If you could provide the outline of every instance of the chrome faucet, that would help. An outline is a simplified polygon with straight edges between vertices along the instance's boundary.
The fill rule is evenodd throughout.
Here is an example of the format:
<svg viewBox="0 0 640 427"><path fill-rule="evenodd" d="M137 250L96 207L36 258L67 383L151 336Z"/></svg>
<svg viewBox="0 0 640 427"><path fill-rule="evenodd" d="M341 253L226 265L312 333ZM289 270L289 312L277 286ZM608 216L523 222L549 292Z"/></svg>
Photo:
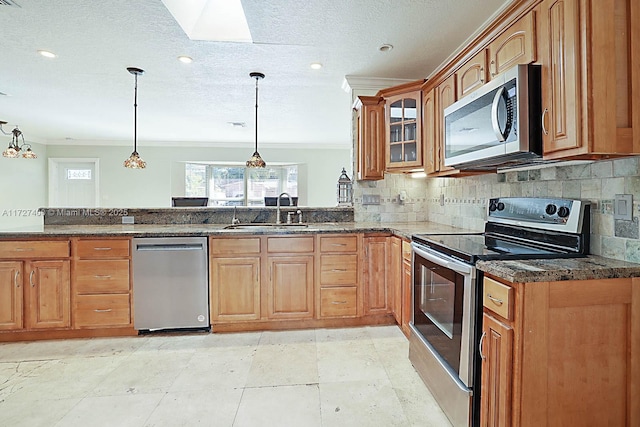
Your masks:
<svg viewBox="0 0 640 427"><path fill-rule="evenodd" d="M288 193L284 192L277 197L277 207L276 220L276 224L281 224L280 199L281 197L286 195L289 199L289 206L293 206L293 201L291 197Z"/></svg>
<svg viewBox="0 0 640 427"><path fill-rule="evenodd" d="M233 225L239 224L240 222L236 215L236 206L234 206L233 215L233 217L231 223Z"/></svg>

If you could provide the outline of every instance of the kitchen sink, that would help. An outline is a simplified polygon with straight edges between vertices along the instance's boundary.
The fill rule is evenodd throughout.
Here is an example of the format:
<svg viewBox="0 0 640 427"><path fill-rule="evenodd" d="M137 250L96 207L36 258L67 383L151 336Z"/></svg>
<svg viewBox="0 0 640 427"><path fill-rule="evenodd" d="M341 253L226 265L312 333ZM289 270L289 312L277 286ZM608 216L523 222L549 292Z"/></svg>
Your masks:
<svg viewBox="0 0 640 427"><path fill-rule="evenodd" d="M224 229L249 230L265 230L276 229L299 228L303 228L308 227L307 223L276 224L264 223L242 223L240 224L233 224L225 226Z"/></svg>

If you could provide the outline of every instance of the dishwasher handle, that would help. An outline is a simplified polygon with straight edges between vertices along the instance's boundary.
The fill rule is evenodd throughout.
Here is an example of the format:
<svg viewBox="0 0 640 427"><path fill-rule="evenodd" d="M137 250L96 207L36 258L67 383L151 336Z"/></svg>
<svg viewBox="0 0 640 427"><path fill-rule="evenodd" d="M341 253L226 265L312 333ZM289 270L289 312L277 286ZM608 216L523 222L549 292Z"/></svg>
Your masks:
<svg viewBox="0 0 640 427"><path fill-rule="evenodd" d="M136 244L136 250L139 251L199 251L205 249L204 245L200 243L194 244L182 243L184 244Z"/></svg>

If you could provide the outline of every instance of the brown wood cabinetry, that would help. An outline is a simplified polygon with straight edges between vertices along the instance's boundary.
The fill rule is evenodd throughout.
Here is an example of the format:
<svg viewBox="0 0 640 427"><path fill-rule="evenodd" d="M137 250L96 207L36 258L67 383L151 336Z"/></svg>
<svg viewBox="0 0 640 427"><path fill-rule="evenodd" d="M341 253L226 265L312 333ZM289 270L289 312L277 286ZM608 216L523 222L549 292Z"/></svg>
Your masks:
<svg viewBox="0 0 640 427"><path fill-rule="evenodd" d="M401 326L402 320L402 240L398 237L392 235L389 239L389 253L390 257L388 262L389 274L389 281L391 305L391 311L397 323Z"/></svg>
<svg viewBox="0 0 640 427"><path fill-rule="evenodd" d="M66 329L70 327L70 282L69 241L43 241L0 241L0 330L22 331L31 330Z"/></svg>
<svg viewBox="0 0 640 427"><path fill-rule="evenodd" d="M261 262L261 245L259 237L249 237L247 238L210 238L209 252L210 288L210 316L212 322L259 320L261 316L261 288L260 284Z"/></svg>
<svg viewBox="0 0 640 427"><path fill-rule="evenodd" d="M423 138L423 144L425 171L427 174L432 175L439 171L440 167L440 148L438 134L438 126L436 110L436 88L432 88L427 91L423 91L422 98L423 128L422 132Z"/></svg>
<svg viewBox="0 0 640 427"><path fill-rule="evenodd" d="M132 327L131 299L130 248L131 243L130 239L88 239L82 238L72 240L73 264L72 284L73 294L73 324L76 329L108 328L115 327Z"/></svg>
<svg viewBox="0 0 640 427"><path fill-rule="evenodd" d="M385 314L391 311L390 302L389 270L388 265L390 259L389 240L389 236L365 236L363 244L364 248L364 281L363 285L364 301L364 311L366 315L377 314Z"/></svg>
<svg viewBox="0 0 640 427"><path fill-rule="evenodd" d="M543 0L539 6L539 22L538 43L543 83L543 142L545 159L594 158L640 153L640 90L633 82L640 78L640 58L632 53L640 50L640 30L637 24L637 18L640 14L640 4L634 0L607 0L603 1L583 0Z"/></svg>
<svg viewBox="0 0 640 427"><path fill-rule="evenodd" d="M412 277L412 267L411 242L402 240L402 306L401 327L406 337L409 337L410 333L409 324L412 319L412 308L413 304L412 293L413 286Z"/></svg>
<svg viewBox="0 0 640 427"><path fill-rule="evenodd" d="M521 18L509 27L487 46L487 54L489 79L519 64L528 64L534 62L536 58L535 21L535 15L533 10Z"/></svg>
<svg viewBox="0 0 640 427"><path fill-rule="evenodd" d="M385 129L384 106L384 98L377 96L359 96L354 104L354 110L356 110L356 128L357 142L356 151L357 159L356 163L357 167L357 180L379 180L384 178L385 162Z"/></svg>
<svg viewBox="0 0 640 427"><path fill-rule="evenodd" d="M359 270L359 249L361 245L361 236L355 235L318 235L318 255L319 270L318 274L319 296L317 296L317 310L319 314L319 319L328 318L355 318L360 311L360 303L361 296Z"/></svg>
<svg viewBox="0 0 640 427"><path fill-rule="evenodd" d="M23 263L18 261L2 261L0 264L0 330L14 330L21 329L23 325L23 302L24 298L23 285L23 278L24 272L23 267Z"/></svg>
<svg viewBox="0 0 640 427"><path fill-rule="evenodd" d="M481 346L482 368L481 401L481 426L490 426L614 425L627 426L640 424L640 402L638 398L640 375L640 278L526 283L502 283L485 276L483 332Z"/></svg>
<svg viewBox="0 0 640 427"><path fill-rule="evenodd" d="M445 133L444 122L444 109L453 104L456 100L456 75L453 74L434 89L434 100L433 121L429 110L425 115L423 121L432 123L433 134L425 134L427 135L424 141L425 149L430 153L425 170L430 176L448 176L457 174L459 171L453 168L444 165L444 137Z"/></svg>
<svg viewBox="0 0 640 427"><path fill-rule="evenodd" d="M414 168L422 167L422 151L420 118L421 120L421 93L418 89L408 93L390 97L385 100L386 108L386 170Z"/></svg>
<svg viewBox="0 0 640 427"><path fill-rule="evenodd" d="M482 49L466 63L456 71L457 85L457 98L459 99L469 94L483 85L487 82L487 53L486 49Z"/></svg>
<svg viewBox="0 0 640 427"><path fill-rule="evenodd" d="M301 256L269 256L269 283L267 291L267 316L271 319L295 319L310 318L314 316L313 302L314 298L313 285L314 258L312 254Z"/></svg>

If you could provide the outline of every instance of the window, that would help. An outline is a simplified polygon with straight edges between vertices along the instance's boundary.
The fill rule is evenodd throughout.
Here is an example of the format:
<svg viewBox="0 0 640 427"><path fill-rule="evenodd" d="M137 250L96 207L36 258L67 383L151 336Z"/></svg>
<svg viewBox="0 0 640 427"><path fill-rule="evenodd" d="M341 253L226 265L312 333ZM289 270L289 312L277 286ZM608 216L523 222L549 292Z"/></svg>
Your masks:
<svg viewBox="0 0 640 427"><path fill-rule="evenodd" d="M90 169L66 169L67 175L67 179L70 180L91 180L92 178L92 170Z"/></svg>
<svg viewBox="0 0 640 427"><path fill-rule="evenodd" d="M298 165L273 166L262 169L247 168L243 166L188 163L185 166L185 197L209 197L209 205L216 206L264 206L264 197L276 197L284 191L293 197L298 195Z"/></svg>

